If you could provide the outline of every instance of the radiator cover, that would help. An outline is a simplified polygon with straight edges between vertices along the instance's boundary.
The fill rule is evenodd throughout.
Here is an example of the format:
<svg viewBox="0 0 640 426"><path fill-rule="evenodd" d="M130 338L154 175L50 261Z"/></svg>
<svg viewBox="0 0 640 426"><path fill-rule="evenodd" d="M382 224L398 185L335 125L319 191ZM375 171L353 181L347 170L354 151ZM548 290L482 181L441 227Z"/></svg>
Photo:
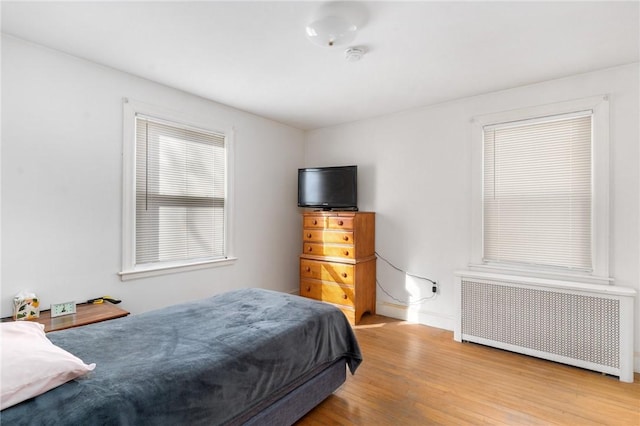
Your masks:
<svg viewBox="0 0 640 426"><path fill-rule="evenodd" d="M482 273L460 272L456 281L457 308L458 313L454 338L459 341L471 341L618 376L622 381L633 382L633 304L634 290L619 287L537 279Z"/></svg>

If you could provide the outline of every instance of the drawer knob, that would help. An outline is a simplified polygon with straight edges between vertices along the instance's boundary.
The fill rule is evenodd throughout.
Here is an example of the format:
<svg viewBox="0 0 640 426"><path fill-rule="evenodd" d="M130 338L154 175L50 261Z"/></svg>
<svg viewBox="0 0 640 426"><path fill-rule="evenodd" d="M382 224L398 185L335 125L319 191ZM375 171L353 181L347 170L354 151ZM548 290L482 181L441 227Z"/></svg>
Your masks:
<svg viewBox="0 0 640 426"><path fill-rule="evenodd" d="M307 239L308 237L310 239L312 236L311 232L310 234L309 232L307 235Z"/></svg>
<svg viewBox="0 0 640 426"><path fill-rule="evenodd" d="M314 225L317 225L318 221L317 223L317 220L314 219L313 222Z"/></svg>
<svg viewBox="0 0 640 426"><path fill-rule="evenodd" d="M347 250L345 250L344 253L345 256L348 256L349 255L349 251Z"/></svg>
<svg viewBox="0 0 640 426"><path fill-rule="evenodd" d="M344 300L348 299L348 296L346 294L343 294L343 299L346 299Z"/></svg>
<svg viewBox="0 0 640 426"><path fill-rule="evenodd" d="M339 226L341 226L345 223L341 220L339 220L338 223Z"/></svg>
<svg viewBox="0 0 640 426"><path fill-rule="evenodd" d="M341 274L343 278L346 278L347 277L347 273L345 272L344 272Z"/></svg>
<svg viewBox="0 0 640 426"><path fill-rule="evenodd" d="M349 237L348 236L344 236L343 239L344 241L348 241L349 239Z"/></svg>
<svg viewBox="0 0 640 426"><path fill-rule="evenodd" d="M307 292L310 292L310 286L307 286L306 289Z"/></svg>
<svg viewBox="0 0 640 426"><path fill-rule="evenodd" d="M312 250L312 247L308 247L308 252L312 252L313 248Z"/></svg>
<svg viewBox="0 0 640 426"><path fill-rule="evenodd" d="M306 267L305 271L306 269L306 272L310 272L311 270L311 268L310 267Z"/></svg>

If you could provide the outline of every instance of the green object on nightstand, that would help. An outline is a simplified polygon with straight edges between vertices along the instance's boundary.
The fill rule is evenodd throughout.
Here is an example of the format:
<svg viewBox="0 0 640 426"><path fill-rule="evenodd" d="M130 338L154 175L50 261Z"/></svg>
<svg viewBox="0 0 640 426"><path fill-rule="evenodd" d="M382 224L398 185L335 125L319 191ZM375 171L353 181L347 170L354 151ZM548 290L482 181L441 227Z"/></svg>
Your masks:
<svg viewBox="0 0 640 426"><path fill-rule="evenodd" d="M72 314L76 313L76 302L64 302L57 304L51 304L51 318L55 317Z"/></svg>

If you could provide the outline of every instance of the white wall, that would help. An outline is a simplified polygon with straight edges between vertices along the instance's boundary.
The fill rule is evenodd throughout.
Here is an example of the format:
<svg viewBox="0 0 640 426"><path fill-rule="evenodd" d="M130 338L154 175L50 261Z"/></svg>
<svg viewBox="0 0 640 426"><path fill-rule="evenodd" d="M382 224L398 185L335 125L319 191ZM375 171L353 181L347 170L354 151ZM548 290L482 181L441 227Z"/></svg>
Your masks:
<svg viewBox="0 0 640 426"><path fill-rule="evenodd" d="M124 73L3 35L2 42L2 255L0 315L11 315L11 298L22 289L29 289L39 294L45 308L52 302L83 301L93 297L111 295L122 299L124 308L136 313L241 287L260 287L283 291L297 291L300 217L296 204L296 170L303 165L304 137L301 131ZM124 282L117 275L122 265L122 101L124 97L193 115L200 120L235 129L235 254L239 259L234 265Z"/></svg>
<svg viewBox="0 0 640 426"><path fill-rule="evenodd" d="M639 68L638 63L465 99L364 121L308 132L306 142L306 165L359 164L359 203L361 209L377 212L376 249L383 256L405 270L437 280L441 284L437 297L404 309L378 289L378 313L408 319L451 330L454 322L453 271L466 268L470 260L471 240L471 155L471 119L478 115L606 94L610 94L611 176L611 232L610 273L616 285L640 289L639 244L640 189L639 160ZM378 260L378 279L383 287L397 299L408 301L407 287L416 289L414 300L431 295L431 286L418 280L408 279L382 261ZM640 299L636 299L636 329L635 333L636 371L640 370Z"/></svg>
<svg viewBox="0 0 640 426"><path fill-rule="evenodd" d="M468 266L471 244L470 119L478 115L603 94L610 94L611 118L611 247L610 270L618 285L640 289L640 155L638 63L456 101L355 123L307 132L306 139L301 131L170 88L41 47L2 36L2 88L1 217L2 243L0 316L11 315L11 297L22 288L37 291L46 308L52 302L86 299L107 294L124 299L122 306L135 313L250 285L289 292L297 289L300 218L296 203L296 169L301 166L359 164L359 208L377 212L376 251L404 270L437 280L441 286L436 298L405 308L378 290L378 312L448 329L453 329L453 271ZM235 253L239 259L234 265L121 283L116 273L121 270L122 162L122 97L194 114L235 128ZM409 301L409 287L415 299L431 296L431 286L419 280L408 279L379 259L377 276L384 289L403 302ZM636 299L636 371L640 370L640 297Z"/></svg>

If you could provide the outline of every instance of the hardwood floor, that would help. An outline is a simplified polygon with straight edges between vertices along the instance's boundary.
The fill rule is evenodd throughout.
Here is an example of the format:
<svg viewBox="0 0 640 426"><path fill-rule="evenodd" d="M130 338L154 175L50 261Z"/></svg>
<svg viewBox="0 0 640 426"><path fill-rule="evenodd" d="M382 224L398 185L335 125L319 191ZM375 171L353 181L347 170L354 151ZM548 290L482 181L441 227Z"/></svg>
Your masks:
<svg viewBox="0 0 640 426"><path fill-rule="evenodd" d="M330 397L299 421L298 425L451 425L478 424L515 425L640 425L640 374L635 374L634 384L619 382L617 377L606 376L598 373L470 343L458 343L453 340L453 332L378 316L365 316L355 330L365 359L354 376L348 375L346 383Z"/></svg>

